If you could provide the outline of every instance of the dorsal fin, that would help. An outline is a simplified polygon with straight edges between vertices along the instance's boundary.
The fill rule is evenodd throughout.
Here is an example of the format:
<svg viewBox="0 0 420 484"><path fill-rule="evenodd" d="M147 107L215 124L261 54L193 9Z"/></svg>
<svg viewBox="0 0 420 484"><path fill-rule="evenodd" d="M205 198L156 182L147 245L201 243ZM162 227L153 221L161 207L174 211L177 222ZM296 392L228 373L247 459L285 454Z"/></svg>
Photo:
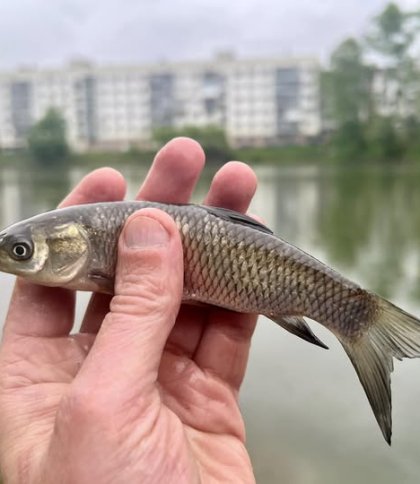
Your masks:
<svg viewBox="0 0 420 484"><path fill-rule="evenodd" d="M202 205L201 207L203 208L213 215L228 221L239 224L244 225L268 234L273 235L273 231L264 225L260 223L254 219L244 214L231 210L224 208L218 207L206 206Z"/></svg>

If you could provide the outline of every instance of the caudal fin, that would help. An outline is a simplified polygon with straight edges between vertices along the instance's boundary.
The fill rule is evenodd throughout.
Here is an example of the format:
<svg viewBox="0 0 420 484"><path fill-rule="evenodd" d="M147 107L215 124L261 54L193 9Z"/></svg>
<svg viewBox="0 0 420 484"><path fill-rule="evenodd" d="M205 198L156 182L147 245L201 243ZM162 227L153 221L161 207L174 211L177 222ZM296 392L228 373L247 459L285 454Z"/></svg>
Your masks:
<svg viewBox="0 0 420 484"><path fill-rule="evenodd" d="M350 358L368 398L377 421L386 440L390 445L392 432L391 399L391 383L390 374L393 370L393 357L398 359L420 357L420 320L398 308L398 307L376 295L378 307L377 319L360 339L352 343L341 340L342 345Z"/></svg>

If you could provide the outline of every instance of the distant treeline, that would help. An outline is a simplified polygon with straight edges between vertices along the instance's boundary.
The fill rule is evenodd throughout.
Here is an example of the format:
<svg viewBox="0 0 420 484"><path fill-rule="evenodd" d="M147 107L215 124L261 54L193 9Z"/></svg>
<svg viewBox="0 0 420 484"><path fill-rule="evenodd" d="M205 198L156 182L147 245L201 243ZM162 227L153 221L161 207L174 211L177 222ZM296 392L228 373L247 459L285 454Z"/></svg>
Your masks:
<svg viewBox="0 0 420 484"><path fill-rule="evenodd" d="M420 73L418 61L413 52L420 32L420 10L412 11L403 11L396 3L389 3L379 15L373 18L365 35L359 38L349 38L343 41L331 55L329 70L324 71L321 76L321 94L324 129L331 156L341 160L360 160L391 161L405 159L420 159Z"/></svg>
<svg viewBox="0 0 420 484"><path fill-rule="evenodd" d="M27 140L28 149L19 154L24 158L29 156L47 166L68 160L93 161L110 157L114 160L121 159L149 159L157 148L174 136L189 136L198 140L203 146L209 160L221 162L235 158L250 162L261 161L315 162L333 160L357 162L420 161L420 66L414 52L420 34L420 10L404 11L396 3L389 3L382 12L371 20L365 35L344 40L332 53L328 67L320 73L322 134L312 145L233 149L229 145L224 131L219 127L160 128L154 132L154 141L147 152L134 147L125 153L90 153L78 156L71 154L67 143L65 122L59 112L51 110L31 128ZM8 157L0 157L0 161Z"/></svg>

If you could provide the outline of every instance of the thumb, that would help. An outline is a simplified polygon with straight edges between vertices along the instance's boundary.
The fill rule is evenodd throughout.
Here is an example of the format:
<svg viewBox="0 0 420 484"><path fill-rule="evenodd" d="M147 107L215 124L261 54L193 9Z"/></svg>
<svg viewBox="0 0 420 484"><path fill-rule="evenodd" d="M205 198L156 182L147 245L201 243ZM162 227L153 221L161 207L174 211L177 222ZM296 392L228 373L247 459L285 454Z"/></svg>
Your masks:
<svg viewBox="0 0 420 484"><path fill-rule="evenodd" d="M96 388L116 394L129 396L131 389L141 390L155 383L164 346L175 321L182 297L183 279L183 266L182 247L178 229L169 215L157 209L144 209L131 216L126 223L119 240L118 261L116 270L115 293L110 306L110 311L103 322L94 344L79 374L79 378L87 378Z"/></svg>

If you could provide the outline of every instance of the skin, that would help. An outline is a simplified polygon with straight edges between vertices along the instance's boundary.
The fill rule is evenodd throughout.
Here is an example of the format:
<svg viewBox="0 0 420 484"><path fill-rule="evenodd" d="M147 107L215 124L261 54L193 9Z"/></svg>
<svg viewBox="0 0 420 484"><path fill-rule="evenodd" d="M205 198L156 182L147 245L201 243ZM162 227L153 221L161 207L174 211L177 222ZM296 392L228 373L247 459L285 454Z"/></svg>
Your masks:
<svg viewBox="0 0 420 484"><path fill-rule="evenodd" d="M249 457L245 448L245 430L238 404L238 391L244 376L256 317L211 307L180 306L183 274L181 244L174 222L162 211L147 209L130 216L120 237L115 297L93 294L79 333L69 335L73 325L75 294L67 290L37 286L22 280L17 281L6 322L0 352L0 467L7 483L141 483L255 482ZM171 140L158 154L136 198L173 203L187 203L204 166L204 154L198 143L186 138ZM232 161L221 168L212 181L205 203L245 212L256 189L256 177L248 166ZM124 199L125 181L119 173L104 167L87 175L65 199L60 206Z"/></svg>

